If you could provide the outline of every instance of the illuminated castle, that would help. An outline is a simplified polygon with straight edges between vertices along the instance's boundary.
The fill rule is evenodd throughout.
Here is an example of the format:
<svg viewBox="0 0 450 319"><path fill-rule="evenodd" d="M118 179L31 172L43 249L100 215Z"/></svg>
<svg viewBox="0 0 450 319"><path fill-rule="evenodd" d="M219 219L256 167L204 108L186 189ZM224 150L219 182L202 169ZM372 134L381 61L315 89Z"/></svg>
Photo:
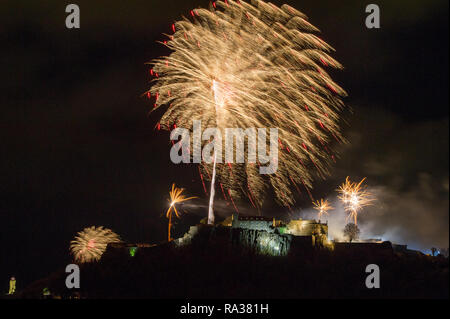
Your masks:
<svg viewBox="0 0 450 319"><path fill-rule="evenodd" d="M231 224L225 225L235 228L258 230L263 230L271 233L288 234L296 236L328 236L328 225L319 221L298 219L299 220L292 220L288 223L272 218L261 216L244 216L232 214Z"/></svg>
<svg viewBox="0 0 450 319"><path fill-rule="evenodd" d="M274 255L286 255L290 252L297 249L306 250L313 248L321 248L330 245L327 238L328 232L328 225L314 220L292 220L287 223L277 219L261 216L249 216L233 215L230 220L226 221L221 225L231 227L233 243L235 245L241 245L259 251L260 253Z"/></svg>

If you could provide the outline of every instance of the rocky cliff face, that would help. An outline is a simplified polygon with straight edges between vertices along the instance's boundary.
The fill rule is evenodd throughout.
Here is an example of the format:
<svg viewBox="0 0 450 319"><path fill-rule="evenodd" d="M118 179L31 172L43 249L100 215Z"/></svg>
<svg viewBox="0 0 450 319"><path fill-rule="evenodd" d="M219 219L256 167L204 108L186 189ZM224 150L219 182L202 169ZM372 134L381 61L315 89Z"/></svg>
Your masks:
<svg viewBox="0 0 450 319"><path fill-rule="evenodd" d="M291 235L283 235L276 233L271 233L261 230L243 229L237 228L239 229L232 229L232 241L233 247L239 247L245 250L249 250L256 253L277 256L283 256L288 254L290 248L292 237Z"/></svg>
<svg viewBox="0 0 450 319"><path fill-rule="evenodd" d="M235 228L220 226L197 225L191 227L189 231L181 238L174 240L174 244L179 247L187 245L191 245L202 248L213 247L217 249L232 251L248 252L258 254L274 256L285 256L291 253L308 251L312 249L315 244L314 236L294 236L290 234L280 234L276 231L272 232L268 232L263 230Z"/></svg>

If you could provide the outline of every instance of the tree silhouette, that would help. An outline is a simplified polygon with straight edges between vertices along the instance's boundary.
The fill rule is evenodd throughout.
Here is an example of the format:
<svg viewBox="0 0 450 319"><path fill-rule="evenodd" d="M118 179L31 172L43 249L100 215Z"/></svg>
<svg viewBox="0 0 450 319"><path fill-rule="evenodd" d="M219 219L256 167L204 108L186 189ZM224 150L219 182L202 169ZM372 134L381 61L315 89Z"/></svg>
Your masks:
<svg viewBox="0 0 450 319"><path fill-rule="evenodd" d="M349 242L351 242L359 237L360 231L360 230L356 224L352 223L348 223L345 227L344 230L344 234L349 240Z"/></svg>

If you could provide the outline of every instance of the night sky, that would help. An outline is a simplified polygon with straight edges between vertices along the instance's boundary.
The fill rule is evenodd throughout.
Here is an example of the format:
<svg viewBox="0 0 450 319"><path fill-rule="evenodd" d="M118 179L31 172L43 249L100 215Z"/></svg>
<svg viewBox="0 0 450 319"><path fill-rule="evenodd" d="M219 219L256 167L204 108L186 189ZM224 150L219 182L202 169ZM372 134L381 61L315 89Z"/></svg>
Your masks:
<svg viewBox="0 0 450 319"><path fill-rule="evenodd" d="M81 10L81 29L65 29L65 1L31 1L3 0L0 5L1 70L0 167L0 290L5 289L10 276L16 275L19 289L69 263L69 242L77 232L88 226L101 225L112 229L127 241L161 242L165 240L167 222L162 215L167 205L168 191L173 181L187 189L188 194L201 196L190 206L189 213L174 227L175 236L180 235L206 215L207 201L195 165L178 166L171 163L169 156L170 145L168 133L154 130L159 114L148 115L151 105L142 95L149 87L148 66L144 63L170 52L155 41L164 39L161 33L169 33L171 24L194 7L207 7L208 0L76 1ZM380 237L426 251L432 246L448 247L448 209L449 205L448 142L448 1L374 1L381 7L381 29L367 29L364 24L366 1L285 0L272 2L279 5L286 2L308 15L310 22L322 31L321 37L337 50L332 56L344 65L345 70L331 73L333 77L350 95L344 100L348 108L343 114L343 129L350 144L339 146L340 158L326 181L318 181L313 192L314 197L334 200L336 188L348 174L355 179L367 176L367 183L377 196L377 203L359 216L363 237ZM299 198L294 217L307 217L311 210L309 198L305 195ZM283 215L287 210L269 202L262 208L265 215ZM248 201L242 201L238 206L247 214L256 214ZM232 213L231 208L226 207L217 212L222 216Z"/></svg>

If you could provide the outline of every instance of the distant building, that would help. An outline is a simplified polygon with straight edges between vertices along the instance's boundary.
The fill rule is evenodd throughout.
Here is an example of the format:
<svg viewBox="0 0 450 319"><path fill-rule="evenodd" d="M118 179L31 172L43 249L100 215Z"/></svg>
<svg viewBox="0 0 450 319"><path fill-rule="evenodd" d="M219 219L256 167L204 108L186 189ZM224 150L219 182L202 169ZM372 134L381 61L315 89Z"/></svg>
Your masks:
<svg viewBox="0 0 450 319"><path fill-rule="evenodd" d="M356 254L354 253L363 254L377 256L388 256L392 255L394 251L391 242L387 241L381 242L364 242L358 241L360 242L334 242L334 250L339 253L347 253Z"/></svg>
<svg viewBox="0 0 450 319"><path fill-rule="evenodd" d="M356 242L374 243L381 243L384 241L380 238L371 238L367 239L359 239L353 240Z"/></svg>
<svg viewBox="0 0 450 319"><path fill-rule="evenodd" d="M319 221L313 220L307 220L299 219L297 220L291 220L286 226L286 233L291 234L297 236L323 236L328 237L328 225Z"/></svg>
<svg viewBox="0 0 450 319"><path fill-rule="evenodd" d="M392 247L394 251L395 252L406 253L408 252L407 245L403 245L397 244L392 243Z"/></svg>

